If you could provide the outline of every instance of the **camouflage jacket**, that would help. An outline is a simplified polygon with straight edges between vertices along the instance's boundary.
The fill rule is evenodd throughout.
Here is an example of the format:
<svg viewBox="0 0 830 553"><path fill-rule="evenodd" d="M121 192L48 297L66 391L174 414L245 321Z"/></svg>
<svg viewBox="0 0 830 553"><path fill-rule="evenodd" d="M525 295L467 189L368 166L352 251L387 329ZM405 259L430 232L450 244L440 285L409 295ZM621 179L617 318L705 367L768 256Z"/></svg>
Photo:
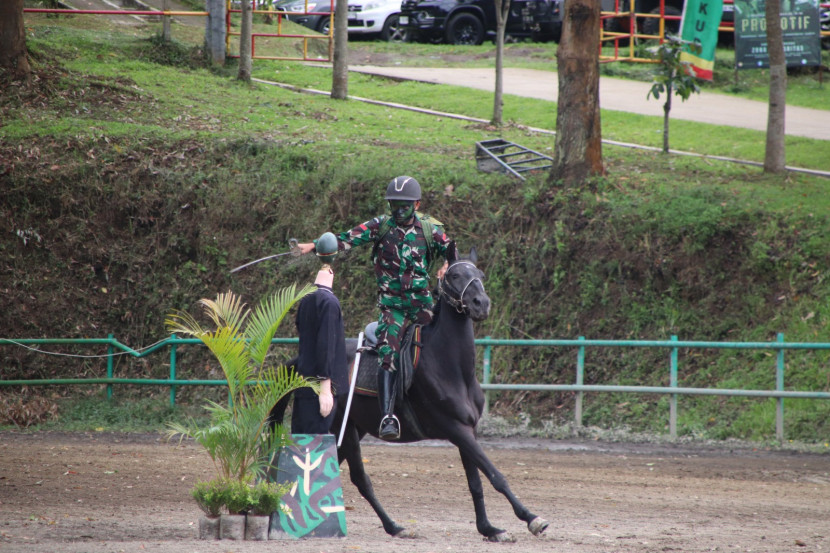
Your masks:
<svg viewBox="0 0 830 553"><path fill-rule="evenodd" d="M397 296L429 295L429 278L427 256L427 243L420 220L416 217L415 223L409 227L394 226L383 236L373 259L378 286L381 293ZM338 246L341 251L348 251L353 247L369 243L374 244L378 237L383 220L380 216L338 235ZM435 226L432 233L437 256L445 257L447 248L450 242L440 226Z"/></svg>

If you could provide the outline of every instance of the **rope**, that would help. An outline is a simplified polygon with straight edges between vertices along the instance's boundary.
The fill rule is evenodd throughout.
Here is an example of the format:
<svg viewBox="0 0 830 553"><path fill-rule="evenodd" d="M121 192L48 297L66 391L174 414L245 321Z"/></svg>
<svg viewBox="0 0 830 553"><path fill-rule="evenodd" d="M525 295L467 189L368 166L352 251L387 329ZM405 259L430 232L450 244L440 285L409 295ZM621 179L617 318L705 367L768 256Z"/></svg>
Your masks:
<svg viewBox="0 0 830 553"><path fill-rule="evenodd" d="M38 348L29 346L11 339L5 339L4 341L35 352L48 355L64 357L88 359L99 358L104 358L125 355L133 355L133 353L124 351L97 355L89 355L71 354L49 351L45 351ZM138 352L149 349L165 341L165 338L145 347L138 348L134 348L134 351Z"/></svg>

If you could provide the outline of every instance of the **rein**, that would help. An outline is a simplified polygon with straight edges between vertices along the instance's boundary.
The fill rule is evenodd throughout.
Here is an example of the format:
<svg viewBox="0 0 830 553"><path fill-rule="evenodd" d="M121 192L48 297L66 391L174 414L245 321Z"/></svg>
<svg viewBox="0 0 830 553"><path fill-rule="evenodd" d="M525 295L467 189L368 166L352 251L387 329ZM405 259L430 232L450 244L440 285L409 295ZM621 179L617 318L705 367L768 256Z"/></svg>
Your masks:
<svg viewBox="0 0 830 553"><path fill-rule="evenodd" d="M484 290L483 283L479 277L475 277L468 281L457 298L452 297L448 292L449 289L444 286L447 275L454 267L463 264L469 265L476 269L478 268L472 263L468 261L458 261L449 266L442 279L438 281L439 296L445 298L450 305L453 306L458 313L462 314L466 313L467 305L463 302L463 298L468 288L473 282L478 281Z"/></svg>

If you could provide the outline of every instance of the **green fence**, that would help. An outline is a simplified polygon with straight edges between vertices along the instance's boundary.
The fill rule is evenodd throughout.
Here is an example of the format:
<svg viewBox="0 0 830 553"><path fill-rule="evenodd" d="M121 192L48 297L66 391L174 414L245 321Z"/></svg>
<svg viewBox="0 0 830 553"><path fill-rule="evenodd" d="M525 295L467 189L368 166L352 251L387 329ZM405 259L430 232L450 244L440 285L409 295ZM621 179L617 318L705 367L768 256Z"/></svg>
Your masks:
<svg viewBox="0 0 830 553"><path fill-rule="evenodd" d="M664 394L670 395L670 433L673 440L677 435L677 400L680 395L710 395L742 397L776 398L776 438L784 441L784 398L830 400L830 392L785 390L785 350L802 350L813 351L830 350L830 343L784 342L784 334L778 334L776 342L727 342L681 341L675 336L663 341L613 340L588 340L583 337L573 340L522 340L485 338L476 340L476 344L483 347L482 386L487 397L486 410L489 403L490 391L508 391L575 392L575 426L581 426L583 399L586 392L610 392ZM107 376L103 378L0 380L1 386L68 385L91 384L106 385L108 398L112 397L114 385L124 384L162 386L170 386L170 404L174 406L177 386L226 386L226 380L178 379L176 373L178 348L183 345L203 344L197 339L172 336L140 351L129 348L110 335L105 339L0 339L0 345L16 345L39 351L37 345L101 345L107 347L107 353L103 355L107 362ZM679 387L678 382L679 348L702 349L768 350L775 352L775 390ZM667 368L669 375L669 386L635 386L584 384L586 348L659 348L668 350ZM523 384L491 383L492 349L497 347L556 347L576 350L574 384ZM164 348L169 348L169 377L165 379L135 378L119 378L114 376L114 358L119 355L127 355L137 358L144 357ZM297 344L297 338L274 338L273 344Z"/></svg>

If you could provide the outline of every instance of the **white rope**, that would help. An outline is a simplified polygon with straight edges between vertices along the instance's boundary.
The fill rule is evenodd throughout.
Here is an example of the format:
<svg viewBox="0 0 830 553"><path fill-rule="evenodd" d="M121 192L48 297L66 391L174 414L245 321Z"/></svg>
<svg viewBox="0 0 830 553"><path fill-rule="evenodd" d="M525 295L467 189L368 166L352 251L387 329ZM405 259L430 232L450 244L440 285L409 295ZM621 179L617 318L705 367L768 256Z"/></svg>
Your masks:
<svg viewBox="0 0 830 553"><path fill-rule="evenodd" d="M66 357L87 359L98 358L104 358L123 355L133 355L133 352L123 351L97 355L85 355L61 353L59 352L45 351L38 348L29 346L11 339L4 339L4 342L13 344L22 347L31 351L47 355ZM145 347L138 348L134 348L133 351L138 352L151 348L164 341L165 340L160 340L155 343Z"/></svg>

